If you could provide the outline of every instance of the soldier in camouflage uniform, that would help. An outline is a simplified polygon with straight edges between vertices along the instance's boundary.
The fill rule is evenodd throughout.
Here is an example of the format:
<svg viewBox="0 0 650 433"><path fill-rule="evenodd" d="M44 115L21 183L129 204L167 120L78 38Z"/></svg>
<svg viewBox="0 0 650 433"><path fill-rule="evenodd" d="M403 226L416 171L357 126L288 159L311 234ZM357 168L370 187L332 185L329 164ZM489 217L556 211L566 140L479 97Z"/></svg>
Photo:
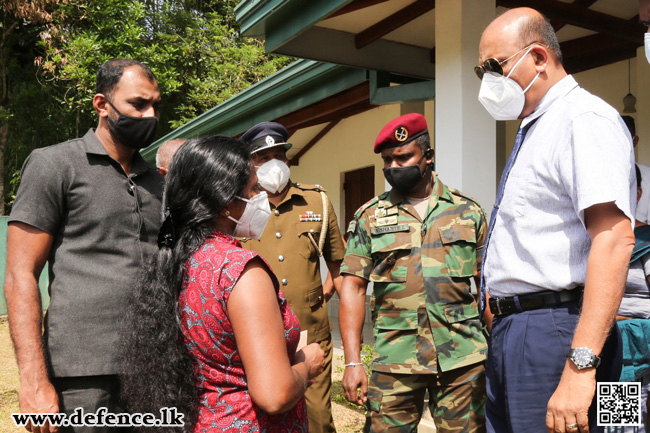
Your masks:
<svg viewBox="0 0 650 433"><path fill-rule="evenodd" d="M432 169L433 156L425 118L419 114L408 114L394 120L384 127L375 144L375 153L380 153L384 162L384 175L394 189L374 198L360 208L348 228L349 235L346 254L341 269L344 279L340 294L340 325L346 360L343 384L347 400L359 404L367 403L369 410L367 428L374 432L415 432L422 414L425 392L429 391L429 406L439 432L484 432L485 376L484 369L487 347L475 298L470 291L470 277L478 278L481 256L487 228L484 211L472 198L443 184ZM360 361L360 335L364 318L364 302L368 281L374 282L373 313L375 343L370 384Z"/></svg>

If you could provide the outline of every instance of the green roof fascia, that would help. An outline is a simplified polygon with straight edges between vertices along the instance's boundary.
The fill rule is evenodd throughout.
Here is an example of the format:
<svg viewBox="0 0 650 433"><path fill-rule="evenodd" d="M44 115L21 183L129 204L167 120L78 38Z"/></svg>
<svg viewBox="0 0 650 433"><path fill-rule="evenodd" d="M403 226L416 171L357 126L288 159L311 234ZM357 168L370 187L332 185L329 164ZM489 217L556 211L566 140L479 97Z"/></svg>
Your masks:
<svg viewBox="0 0 650 433"><path fill-rule="evenodd" d="M308 60L299 60L255 84L224 102L200 115L194 119L179 127L141 151L142 156L149 162L154 162L158 147L167 141L176 138L190 138L207 134L215 134L233 136L262 121L267 121L298 110L367 80L367 70Z"/></svg>
<svg viewBox="0 0 650 433"><path fill-rule="evenodd" d="M266 43L266 52L272 52L280 46L329 16L334 12L352 0L244 0L235 7L236 19L240 26L242 34L246 36L264 36Z"/></svg>

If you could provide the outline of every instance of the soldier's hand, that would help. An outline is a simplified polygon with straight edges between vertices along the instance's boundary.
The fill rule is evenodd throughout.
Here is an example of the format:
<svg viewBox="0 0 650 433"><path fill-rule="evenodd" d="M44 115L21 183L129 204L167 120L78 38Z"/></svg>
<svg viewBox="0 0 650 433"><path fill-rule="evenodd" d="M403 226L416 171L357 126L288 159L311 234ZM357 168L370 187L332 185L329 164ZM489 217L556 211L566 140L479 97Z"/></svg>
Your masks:
<svg viewBox="0 0 650 433"><path fill-rule="evenodd" d="M368 383L367 375L363 367L363 366L358 365L345 367L342 383L346 399L350 402L362 406L366 404L368 388L367 382Z"/></svg>

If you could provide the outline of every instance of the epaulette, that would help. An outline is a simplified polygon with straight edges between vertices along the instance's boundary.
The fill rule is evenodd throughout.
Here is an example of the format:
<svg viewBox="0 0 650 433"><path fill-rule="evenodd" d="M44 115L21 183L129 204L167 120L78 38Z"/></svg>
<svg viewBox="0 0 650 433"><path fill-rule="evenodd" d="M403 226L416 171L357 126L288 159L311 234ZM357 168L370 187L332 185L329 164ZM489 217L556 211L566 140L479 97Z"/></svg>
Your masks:
<svg viewBox="0 0 650 433"><path fill-rule="evenodd" d="M321 191L326 192L326 190L322 185L318 184L312 184L314 185L301 183L295 182L297 183L293 183L294 186L300 189L305 191L310 190L319 192Z"/></svg>
<svg viewBox="0 0 650 433"><path fill-rule="evenodd" d="M477 200L470 196L454 188L447 186L447 187L453 196L454 195L460 196L471 201L477 205L477 206L481 206L480 205Z"/></svg>
<svg viewBox="0 0 650 433"><path fill-rule="evenodd" d="M361 206L354 214L354 218L356 219L360 218L363 212L370 207L378 203L379 203L380 200L384 200L390 195L390 191L388 191L383 193L378 196L373 197L373 198Z"/></svg>

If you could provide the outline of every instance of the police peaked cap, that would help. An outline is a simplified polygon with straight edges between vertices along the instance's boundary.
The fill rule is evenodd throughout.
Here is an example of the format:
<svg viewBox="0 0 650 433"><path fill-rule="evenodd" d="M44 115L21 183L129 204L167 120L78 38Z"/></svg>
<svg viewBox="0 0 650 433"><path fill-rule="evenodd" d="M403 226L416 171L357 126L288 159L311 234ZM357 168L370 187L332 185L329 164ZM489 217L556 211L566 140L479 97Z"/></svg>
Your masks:
<svg viewBox="0 0 650 433"><path fill-rule="evenodd" d="M253 126L240 137L250 148L250 153L253 154L264 149L277 146L283 146L284 150L289 150L293 145L287 142L288 136L288 130L282 125L275 122L262 122Z"/></svg>

